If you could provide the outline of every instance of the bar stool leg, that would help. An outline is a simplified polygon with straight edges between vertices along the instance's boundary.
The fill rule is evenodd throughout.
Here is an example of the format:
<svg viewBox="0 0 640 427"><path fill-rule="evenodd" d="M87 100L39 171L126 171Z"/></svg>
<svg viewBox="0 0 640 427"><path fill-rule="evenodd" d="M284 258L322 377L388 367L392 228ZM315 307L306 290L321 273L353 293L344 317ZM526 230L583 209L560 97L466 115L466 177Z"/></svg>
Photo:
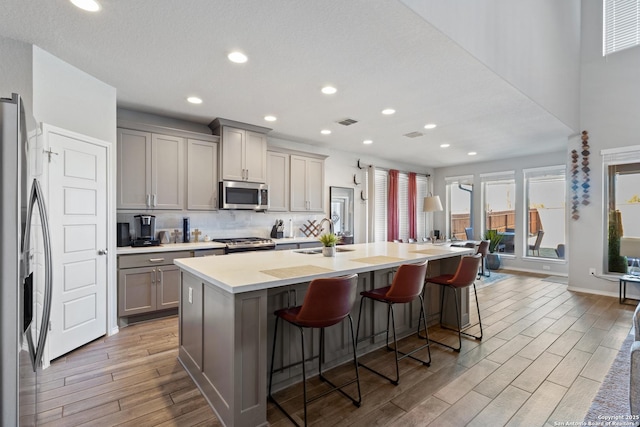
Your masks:
<svg viewBox="0 0 640 427"><path fill-rule="evenodd" d="M270 372L269 381L268 396L271 400L275 402L275 399L273 399L272 394L272 382L273 378L275 354L278 329L279 319L280 319L277 315L276 317L276 321L274 331L274 336L272 350L272 355Z"/></svg>
<svg viewBox="0 0 640 427"><path fill-rule="evenodd" d="M351 315L347 316L349 317L350 328L352 339L353 347L352 345L353 355L353 360L354 366L356 373L356 380L358 392L358 400L356 401L352 399L353 403L356 407L360 407L362 402L360 382L359 379L359 370L356 353L356 335L354 335L353 321Z"/></svg>
<svg viewBox="0 0 640 427"><path fill-rule="evenodd" d="M302 327L299 328L301 334L302 354L302 361L303 383L303 393L304 415L304 423L305 427L307 426L307 398L306 375L306 365L305 360L306 362L305 352L304 331Z"/></svg>

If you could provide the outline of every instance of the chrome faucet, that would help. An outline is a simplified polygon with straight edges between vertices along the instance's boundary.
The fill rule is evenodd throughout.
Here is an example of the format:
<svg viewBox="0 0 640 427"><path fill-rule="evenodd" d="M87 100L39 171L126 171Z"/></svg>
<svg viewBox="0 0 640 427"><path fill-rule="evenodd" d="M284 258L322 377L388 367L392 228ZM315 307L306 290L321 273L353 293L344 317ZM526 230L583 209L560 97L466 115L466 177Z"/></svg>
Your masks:
<svg viewBox="0 0 640 427"><path fill-rule="evenodd" d="M329 222L329 232L332 234L334 234L334 224L331 218L323 218L320 223L319 225L321 228L324 222Z"/></svg>

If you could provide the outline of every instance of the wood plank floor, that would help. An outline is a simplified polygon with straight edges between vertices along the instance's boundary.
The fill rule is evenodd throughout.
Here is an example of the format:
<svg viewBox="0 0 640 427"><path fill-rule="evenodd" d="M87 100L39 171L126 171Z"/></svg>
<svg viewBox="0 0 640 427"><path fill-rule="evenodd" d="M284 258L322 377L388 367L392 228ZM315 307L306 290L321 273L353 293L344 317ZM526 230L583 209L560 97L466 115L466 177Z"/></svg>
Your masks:
<svg viewBox="0 0 640 427"><path fill-rule="evenodd" d="M394 386L364 369L360 369L363 403L359 409L335 392L309 405L309 424L321 426L333 425L446 426L535 426L552 425L557 421L581 421L631 326L632 306L619 304L616 298L568 292L567 285L546 281L541 277L518 274L478 290L484 329L483 342L465 339L460 354L434 344L432 348L433 363L428 368L410 360L402 360L400 385ZM177 360L177 317L172 317L129 326L113 336L99 339L55 361L43 372L39 403L38 424L45 426L218 426L219 421ZM277 393L280 402L298 418L302 418L301 387L297 385ZM362 357L364 362L391 373L394 368L391 353L381 350ZM268 422L276 427L292 425L271 403L268 412ZM345 365L326 374L337 381L352 375L353 368ZM433 326L430 330L431 338L448 340L452 335ZM323 384L312 378L310 392L322 390ZM408 337L400 346L410 346L418 341Z"/></svg>

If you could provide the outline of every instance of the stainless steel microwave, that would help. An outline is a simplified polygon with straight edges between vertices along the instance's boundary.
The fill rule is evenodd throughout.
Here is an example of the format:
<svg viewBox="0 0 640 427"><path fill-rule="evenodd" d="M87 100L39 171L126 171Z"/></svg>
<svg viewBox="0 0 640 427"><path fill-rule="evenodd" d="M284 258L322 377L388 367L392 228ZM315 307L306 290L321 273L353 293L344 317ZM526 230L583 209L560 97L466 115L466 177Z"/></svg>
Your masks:
<svg viewBox="0 0 640 427"><path fill-rule="evenodd" d="M266 184L236 181L221 181L219 184L219 209L238 209L263 211L268 209L268 185Z"/></svg>

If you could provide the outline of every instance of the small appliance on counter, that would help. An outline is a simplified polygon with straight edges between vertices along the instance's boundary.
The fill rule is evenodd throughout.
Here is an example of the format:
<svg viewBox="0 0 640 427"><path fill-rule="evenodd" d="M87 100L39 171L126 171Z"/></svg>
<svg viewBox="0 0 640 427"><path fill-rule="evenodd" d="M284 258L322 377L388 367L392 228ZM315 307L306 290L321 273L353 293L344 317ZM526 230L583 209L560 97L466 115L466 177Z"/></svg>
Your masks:
<svg viewBox="0 0 640 427"><path fill-rule="evenodd" d="M156 246L160 245L160 241L155 237L156 233L155 228L155 215L134 215L135 238L131 246L137 247L150 246Z"/></svg>
<svg viewBox="0 0 640 427"><path fill-rule="evenodd" d="M271 238L283 238L284 236L284 224L283 220L279 219L275 220L275 224L272 228L270 235Z"/></svg>

